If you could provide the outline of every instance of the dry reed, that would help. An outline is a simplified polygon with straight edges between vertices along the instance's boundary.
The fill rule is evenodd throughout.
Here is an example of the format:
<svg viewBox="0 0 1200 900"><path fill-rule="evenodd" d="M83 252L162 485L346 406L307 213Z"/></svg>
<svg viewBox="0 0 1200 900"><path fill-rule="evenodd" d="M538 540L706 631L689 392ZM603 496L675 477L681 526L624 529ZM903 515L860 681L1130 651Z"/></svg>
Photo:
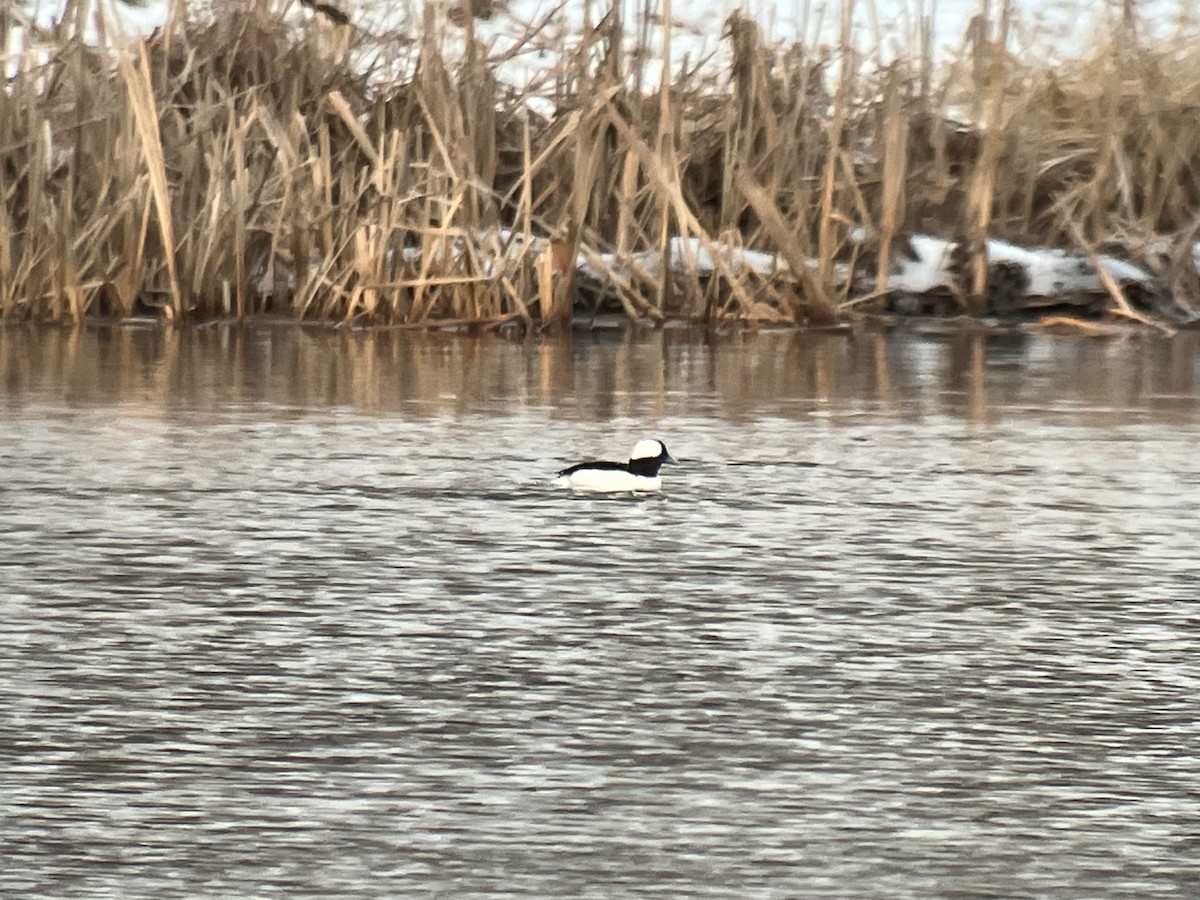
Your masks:
<svg viewBox="0 0 1200 900"><path fill-rule="evenodd" d="M451 22L443 4L427 3L410 74L394 84L368 80L346 63L346 41L369 39L326 11L305 28L286 26L260 2L204 21L176 21L130 49L110 33L92 47L64 24L47 50L16 55L0 103L0 318L60 321L151 312L173 319L246 316L274 310L307 319L414 327L450 323L567 325L586 294L574 268L657 248L667 261L655 270L632 263L610 274L614 299L630 317L823 323L882 304L902 236L919 230L961 238L963 280L951 289L957 307L980 314L992 307L984 243L990 236L1086 252L1115 237L1150 254L1183 304L1198 298L1191 250L1200 222L1200 44L1163 39L1147 44L1127 21L1083 58L1051 67L1017 59L1006 48L1007 6L945 66L935 67L923 46L889 64L861 65L851 49L848 14L840 50L769 46L753 22L735 13L725 25L733 63L726 72L661 68L661 89L643 88L643 68L626 54L618 5L568 48L538 88L557 112L545 118L521 94L502 86L462 7ZM720 250L730 246L762 248L781 259L778 278L736 269ZM704 272L690 250L676 260L667 251L680 236L714 260ZM865 281L846 279L845 259L858 252ZM870 237L862 248L848 240L860 225ZM671 21L669 3L645 13ZM1117 288L1116 309L1137 317ZM465 47L451 59L452 35Z"/></svg>

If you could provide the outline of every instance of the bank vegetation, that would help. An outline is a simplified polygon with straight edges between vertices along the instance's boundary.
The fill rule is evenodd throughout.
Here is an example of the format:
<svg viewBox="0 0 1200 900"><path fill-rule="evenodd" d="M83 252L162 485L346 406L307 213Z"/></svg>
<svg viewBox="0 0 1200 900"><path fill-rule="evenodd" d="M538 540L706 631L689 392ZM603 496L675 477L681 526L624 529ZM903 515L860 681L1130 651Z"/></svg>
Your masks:
<svg viewBox="0 0 1200 900"><path fill-rule="evenodd" d="M267 3L229 4L214 14L178 19L139 41L71 20L10 55L0 103L0 318L56 321L151 314L175 321L284 312L301 319L403 327L458 325L555 327L610 309L638 319L826 324L898 312L1134 319L1168 328L1187 321L1200 297L1194 250L1200 230L1200 42L1146 37L1135 18L1120 19L1079 57L1050 64L1011 53L1007 12L978 18L959 51L937 63L923 42L888 62L854 52L848 27L838 48L768 45L756 23L736 13L725 24L729 65L675 64L646 80L645 53L629 52L617 4L595 26L550 53L544 78L518 89L501 81L495 52L475 36L471 11L430 2L403 75L389 81L351 65L347 49L371 39L335 7L315 3L304 24L282 20ZM1093 279L1095 289L1028 294L1031 279L995 262L1001 246L1049 248ZM912 298L905 267L928 266L913 236L934 236L946 251L935 278ZM1127 262L1141 275L1125 278L1103 259Z"/></svg>

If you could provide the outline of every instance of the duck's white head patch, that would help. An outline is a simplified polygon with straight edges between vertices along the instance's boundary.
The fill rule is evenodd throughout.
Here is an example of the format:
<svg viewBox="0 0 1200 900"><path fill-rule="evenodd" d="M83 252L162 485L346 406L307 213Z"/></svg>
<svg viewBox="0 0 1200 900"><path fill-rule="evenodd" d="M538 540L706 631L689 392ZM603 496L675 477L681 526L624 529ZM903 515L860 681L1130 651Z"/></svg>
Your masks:
<svg viewBox="0 0 1200 900"><path fill-rule="evenodd" d="M664 454L665 450L664 446L659 440L649 439L643 439L636 444L631 452L630 458L635 460L638 459L649 459L656 458Z"/></svg>

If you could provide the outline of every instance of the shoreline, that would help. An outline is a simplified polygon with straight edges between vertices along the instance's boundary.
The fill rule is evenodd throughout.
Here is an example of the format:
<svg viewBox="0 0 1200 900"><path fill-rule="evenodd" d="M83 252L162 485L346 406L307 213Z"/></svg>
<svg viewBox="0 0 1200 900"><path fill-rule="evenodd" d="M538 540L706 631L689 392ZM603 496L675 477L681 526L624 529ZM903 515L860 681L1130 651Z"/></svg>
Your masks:
<svg viewBox="0 0 1200 900"><path fill-rule="evenodd" d="M734 320L712 323L680 318L657 321L629 318L619 313L606 313L596 317L581 317L554 329L527 327L516 317L506 317L503 322L462 320L458 321L431 320L420 323L361 323L316 319L300 319L285 313L263 312L242 317L218 316L175 320L141 313L120 318L91 316L75 320L0 319L0 333L58 331L68 335L83 332L145 332L183 334L219 330L237 335L276 330L296 330L302 333L363 336L409 335L415 339L445 337L491 338L506 343L531 345L605 335L621 335L636 339L665 334L723 339L767 335L862 338L867 336L1028 337L1051 336L1111 339L1134 338L1168 343L1200 333L1200 326L1191 325L1175 329L1150 328L1131 320L1111 319L1107 320L1048 315L1036 319L993 316L858 314L827 324L798 325L791 323Z"/></svg>

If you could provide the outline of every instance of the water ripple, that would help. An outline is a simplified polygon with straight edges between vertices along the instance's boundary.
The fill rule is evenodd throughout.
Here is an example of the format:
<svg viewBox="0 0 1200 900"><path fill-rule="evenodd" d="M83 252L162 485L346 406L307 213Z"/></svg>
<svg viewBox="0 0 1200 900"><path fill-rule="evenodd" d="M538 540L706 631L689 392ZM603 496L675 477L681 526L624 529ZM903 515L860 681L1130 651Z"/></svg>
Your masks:
<svg viewBox="0 0 1200 900"><path fill-rule="evenodd" d="M0 721L0 894L8 896L864 896L1191 896L1200 885L1200 750L1194 554L1187 537L1200 532L1195 421L1145 424L1140 407L1115 427L1060 422L1061 408L1011 407L984 426L935 413L859 412L832 425L800 404L739 419L700 390L689 412L653 414L654 396L629 400L630 421L582 422L541 404L452 420L287 407L159 417L22 402L0 451L0 611L4 711ZM571 497L547 486L565 451L624 446L646 420L682 454L660 497Z"/></svg>

